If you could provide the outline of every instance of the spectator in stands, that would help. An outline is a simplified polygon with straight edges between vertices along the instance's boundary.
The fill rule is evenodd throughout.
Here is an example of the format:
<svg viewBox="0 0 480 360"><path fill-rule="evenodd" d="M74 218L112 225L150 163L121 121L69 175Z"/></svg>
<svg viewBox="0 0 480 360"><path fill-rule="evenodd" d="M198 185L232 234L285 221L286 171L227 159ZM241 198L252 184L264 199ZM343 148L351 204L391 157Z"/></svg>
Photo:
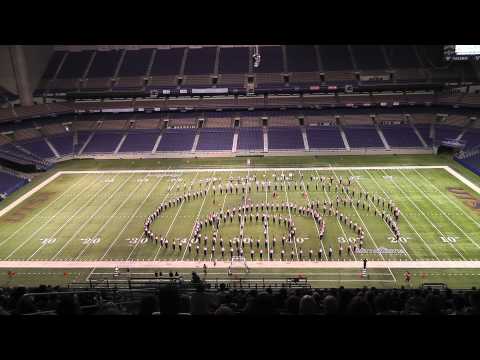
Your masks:
<svg viewBox="0 0 480 360"><path fill-rule="evenodd" d="M179 297L178 290L174 287L168 286L161 289L159 296L159 311L161 315L177 315L179 311Z"/></svg>
<svg viewBox="0 0 480 360"><path fill-rule="evenodd" d="M466 312L470 315L480 315L480 291L478 290L477 290L469 294L469 300L470 306L467 310Z"/></svg>
<svg viewBox="0 0 480 360"><path fill-rule="evenodd" d="M214 313L215 315L222 316L228 316L235 315L234 311L229 307L226 305L222 304Z"/></svg>
<svg viewBox="0 0 480 360"><path fill-rule="evenodd" d="M149 316L153 314L154 312L158 311L158 303L157 298L152 295L145 297L141 299L139 313L137 313L141 316Z"/></svg>
<svg viewBox="0 0 480 360"><path fill-rule="evenodd" d="M254 298L252 305L249 309L250 311L247 313L254 315L272 315L276 313L274 309L272 296L270 294L263 292Z"/></svg>
<svg viewBox="0 0 480 360"><path fill-rule="evenodd" d="M297 315L299 310L299 303L300 301L297 295L291 295L287 298L286 303L286 310L288 314L293 315Z"/></svg>
<svg viewBox="0 0 480 360"><path fill-rule="evenodd" d="M56 309L56 314L62 316L66 316L77 315L81 314L80 307L77 296L70 296L66 295L68 296L62 296L62 297L58 303Z"/></svg>
<svg viewBox="0 0 480 360"><path fill-rule="evenodd" d="M301 299L299 305L299 314L302 315L310 315L317 314L318 312L318 308L317 304L314 299L313 296L309 295L304 295Z"/></svg>
<svg viewBox="0 0 480 360"><path fill-rule="evenodd" d="M196 292L190 297L190 313L193 315L207 315L210 313L211 299L209 295L204 292L205 288L203 284L197 285Z"/></svg>
<svg viewBox="0 0 480 360"><path fill-rule="evenodd" d="M337 315L338 313L338 303L337 299L333 296L331 295L327 295L329 296L326 296L323 302L324 309L325 315Z"/></svg>

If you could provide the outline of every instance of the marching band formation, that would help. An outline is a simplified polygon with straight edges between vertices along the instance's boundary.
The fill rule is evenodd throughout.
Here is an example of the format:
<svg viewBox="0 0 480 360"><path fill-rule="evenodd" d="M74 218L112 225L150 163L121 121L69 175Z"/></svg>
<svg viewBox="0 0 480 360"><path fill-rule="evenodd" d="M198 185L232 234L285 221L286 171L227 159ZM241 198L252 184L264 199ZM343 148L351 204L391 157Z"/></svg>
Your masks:
<svg viewBox="0 0 480 360"><path fill-rule="evenodd" d="M279 252L281 261L288 259L285 246L292 243L299 244L300 250L290 251L290 260L305 260L302 248L303 238L297 237L297 230L292 215L307 217L314 220L318 233L319 248L316 259L312 248L308 250L308 260L314 260L332 259L333 249L329 247L328 254L322 255L323 242L326 226L325 221L326 217L334 217L354 233L353 241L349 242L346 247L348 256L354 255L358 249L362 249L365 239L365 230L345 214L343 209L351 208L368 212L372 212L386 223L397 241L401 238L398 225L400 210L391 200L387 201L376 194L356 190L352 185L353 178L344 179L340 176L337 180L332 177L318 177L310 176L310 183L304 181L304 176L300 174L301 182L293 181L291 176L273 174L273 181L267 180L259 181L256 176L240 178L231 178L223 185L219 179L213 178L197 181L198 191L193 191L196 183L183 184L183 194L161 203L145 220L143 237L167 250L169 249L169 240L160 234L155 234L151 228L155 220L163 214L166 210L194 200L207 197L207 193L211 189L214 205L217 192L221 195L234 194L241 194L243 205L210 213L205 219L195 221L191 236L182 240L174 239L170 245L173 251L178 251L180 255L195 253L197 260L202 253L204 261L207 256L214 258L217 245L221 248L219 255L223 260L228 255L230 259L235 256L245 258L249 256L251 260L274 259L275 252ZM308 203L305 207L289 202L253 203L248 196L254 189L258 192L272 192L273 200L278 197L277 191L301 191ZM235 222L240 224L239 236L225 242L219 234L220 228ZM263 225L263 247L260 238L256 240L244 234L245 224L259 224ZM314 190L336 194L335 201L308 200L308 192L311 186ZM277 245L277 238L269 239L269 226L279 226L284 233L281 239L281 246ZM339 243L338 256L342 258L343 244ZM210 227L212 235L210 243L206 232ZM181 187L177 181L177 194ZM202 230L204 235L202 248Z"/></svg>

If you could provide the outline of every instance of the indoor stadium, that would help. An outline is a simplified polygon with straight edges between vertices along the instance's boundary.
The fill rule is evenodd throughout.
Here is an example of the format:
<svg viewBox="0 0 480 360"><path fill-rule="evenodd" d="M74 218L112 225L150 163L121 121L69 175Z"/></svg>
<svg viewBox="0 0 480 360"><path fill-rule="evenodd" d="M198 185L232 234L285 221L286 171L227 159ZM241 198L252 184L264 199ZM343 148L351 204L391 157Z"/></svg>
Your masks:
<svg viewBox="0 0 480 360"><path fill-rule="evenodd" d="M264 45L0 45L0 314L9 315L86 315L97 314L198 315L283 314L304 315L457 315L480 314L480 101L480 45L398 45L346 44Z"/></svg>

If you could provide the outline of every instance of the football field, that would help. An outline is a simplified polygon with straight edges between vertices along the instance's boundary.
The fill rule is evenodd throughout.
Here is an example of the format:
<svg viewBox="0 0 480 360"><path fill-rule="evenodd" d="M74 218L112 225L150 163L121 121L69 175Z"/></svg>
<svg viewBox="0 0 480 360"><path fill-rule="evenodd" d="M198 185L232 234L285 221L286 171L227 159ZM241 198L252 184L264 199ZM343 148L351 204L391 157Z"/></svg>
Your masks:
<svg viewBox="0 0 480 360"><path fill-rule="evenodd" d="M83 281L100 272L110 272L115 267L135 269L138 273L162 269L187 271L207 264L225 275L232 256L245 258L249 267L260 276L271 273L272 278L304 273L328 286L328 282L356 281L363 259L368 259L371 275L365 281L389 283L403 282L402 272L409 268L411 272L470 274L476 283L480 264L480 216L478 187L448 166L292 167L278 168L226 168L59 171L0 211L0 266L5 269L22 269L19 273L36 273L32 269L59 274L65 269L74 269L75 281ZM180 198L184 199L167 206L152 223L150 230L161 239L168 239L168 244L146 239L144 232L145 219L161 205ZM396 236L386 220L396 206L401 213L397 223L400 235ZM215 243L209 217L223 213ZM194 239L194 223L202 221L201 239ZM288 221L295 225L294 239L288 238ZM322 223L316 221L306 209L318 212L322 219ZM239 218L239 207L252 206L243 215ZM268 221L262 221L262 214L269 215ZM191 193L189 200L182 197Z"/></svg>

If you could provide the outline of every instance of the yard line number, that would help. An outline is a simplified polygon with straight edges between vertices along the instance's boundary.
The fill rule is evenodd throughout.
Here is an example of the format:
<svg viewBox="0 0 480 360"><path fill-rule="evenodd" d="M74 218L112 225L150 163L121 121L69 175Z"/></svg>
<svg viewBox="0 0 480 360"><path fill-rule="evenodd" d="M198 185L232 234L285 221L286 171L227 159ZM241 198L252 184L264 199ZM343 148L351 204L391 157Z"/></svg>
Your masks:
<svg viewBox="0 0 480 360"><path fill-rule="evenodd" d="M43 238L41 239L40 240L42 245L47 245L52 244L56 242L56 238Z"/></svg>
<svg viewBox="0 0 480 360"><path fill-rule="evenodd" d="M440 239L445 243L456 243L458 239L458 237L456 236L441 236Z"/></svg>
<svg viewBox="0 0 480 360"><path fill-rule="evenodd" d="M99 237L92 237L94 238L89 237L87 238L81 238L81 240L82 244L87 245L91 245L98 244L101 240L101 238Z"/></svg>

